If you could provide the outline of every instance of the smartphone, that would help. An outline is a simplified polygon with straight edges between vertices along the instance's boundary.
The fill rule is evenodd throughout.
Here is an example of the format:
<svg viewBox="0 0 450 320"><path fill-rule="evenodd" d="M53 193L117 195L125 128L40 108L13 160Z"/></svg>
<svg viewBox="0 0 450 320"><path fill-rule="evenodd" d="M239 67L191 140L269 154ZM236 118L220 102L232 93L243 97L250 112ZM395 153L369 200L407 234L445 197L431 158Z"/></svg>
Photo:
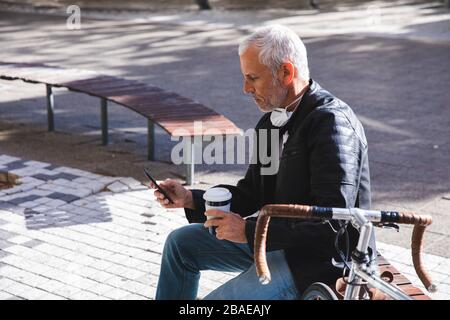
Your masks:
<svg viewBox="0 0 450 320"><path fill-rule="evenodd" d="M150 181L157 187L158 191L162 193L165 197L165 198L169 200L169 203L175 203L172 200L164 190L160 187L156 181L150 174L147 169L144 168L144 172Z"/></svg>

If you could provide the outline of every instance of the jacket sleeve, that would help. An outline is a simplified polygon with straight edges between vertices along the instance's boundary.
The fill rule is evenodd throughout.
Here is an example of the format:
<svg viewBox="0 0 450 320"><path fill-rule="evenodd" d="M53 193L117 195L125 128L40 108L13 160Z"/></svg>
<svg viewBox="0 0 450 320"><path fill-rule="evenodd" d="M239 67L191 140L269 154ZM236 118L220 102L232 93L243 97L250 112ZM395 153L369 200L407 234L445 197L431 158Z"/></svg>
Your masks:
<svg viewBox="0 0 450 320"><path fill-rule="evenodd" d="M334 113L326 110L316 110L311 116L308 132L308 141L310 176L310 193L311 205L330 207L354 207L357 191L357 182L360 171L360 163L361 145L357 136L345 115L338 112ZM334 250L334 241L335 233L328 222L319 222L303 221L295 219L272 218L270 224L267 242L267 251L290 248L291 246L302 247L307 251L314 250L316 254L329 256L330 250ZM246 228L246 233L249 243L253 250L256 221L247 221ZM350 232L352 245L355 240L355 232ZM337 223L333 222L333 228L338 229Z"/></svg>
<svg viewBox="0 0 450 320"><path fill-rule="evenodd" d="M196 189L192 189L194 190L191 190L195 209L184 208L185 212L185 215L189 223L202 223L206 221L206 216L204 215L205 209L205 202L203 198L203 195L205 191Z"/></svg>

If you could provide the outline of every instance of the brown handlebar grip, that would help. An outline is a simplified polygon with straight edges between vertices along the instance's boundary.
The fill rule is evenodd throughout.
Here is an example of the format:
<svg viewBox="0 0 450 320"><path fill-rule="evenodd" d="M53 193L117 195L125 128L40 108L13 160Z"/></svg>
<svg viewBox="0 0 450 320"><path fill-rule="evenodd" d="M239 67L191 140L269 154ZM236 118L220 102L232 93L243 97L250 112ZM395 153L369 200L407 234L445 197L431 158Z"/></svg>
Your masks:
<svg viewBox="0 0 450 320"><path fill-rule="evenodd" d="M267 233L270 220L270 217L282 217L313 218L312 213L312 207L301 205L267 205L262 208L258 217L256 226L254 244L255 264L260 283L267 284L271 281L271 277L266 258L266 247Z"/></svg>
<svg viewBox="0 0 450 320"><path fill-rule="evenodd" d="M431 276L425 271L424 265L422 260L422 256L423 238L426 227L432 223L432 217L428 215L418 215L413 213L405 212L399 212L399 223L406 224L412 224L414 225L411 242L412 258L414 267L419 278L429 292L435 292L438 288L432 282Z"/></svg>
<svg viewBox="0 0 450 320"><path fill-rule="evenodd" d="M262 209L259 216L258 216L256 228L255 232L254 247L255 260L255 264L257 275L261 284L267 284L271 281L271 277L266 258L266 244L267 232L270 220L270 216L263 214L265 213Z"/></svg>

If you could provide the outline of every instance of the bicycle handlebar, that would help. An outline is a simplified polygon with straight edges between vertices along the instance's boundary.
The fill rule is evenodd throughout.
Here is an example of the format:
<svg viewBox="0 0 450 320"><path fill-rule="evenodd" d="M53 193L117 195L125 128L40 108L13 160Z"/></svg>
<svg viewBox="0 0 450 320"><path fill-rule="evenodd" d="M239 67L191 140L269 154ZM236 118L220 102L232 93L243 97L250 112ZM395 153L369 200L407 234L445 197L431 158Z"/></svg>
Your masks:
<svg viewBox="0 0 450 320"><path fill-rule="evenodd" d="M255 263L258 277L262 284L266 284L270 282L271 277L266 258L266 240L270 217L297 218L320 220L342 219L344 218L348 220L353 216L351 209L329 208L301 205L266 205L261 210L257 220L254 243L255 253ZM414 225L411 243L412 256L414 267L418 276L426 288L430 292L436 292L436 287L432 282L431 278L424 268L421 253L422 251L423 237L426 227L432 223L432 217L428 215L420 215L409 212L392 212L355 209L367 214L370 221L385 222L391 222L401 224L409 224ZM342 215L345 211L346 216Z"/></svg>

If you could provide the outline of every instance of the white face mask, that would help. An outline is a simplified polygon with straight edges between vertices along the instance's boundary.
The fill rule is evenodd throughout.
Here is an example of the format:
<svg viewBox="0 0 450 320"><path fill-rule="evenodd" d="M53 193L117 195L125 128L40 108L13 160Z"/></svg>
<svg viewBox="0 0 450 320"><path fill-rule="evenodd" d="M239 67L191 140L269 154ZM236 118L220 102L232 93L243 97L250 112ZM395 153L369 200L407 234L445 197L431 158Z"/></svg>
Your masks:
<svg viewBox="0 0 450 320"><path fill-rule="evenodd" d="M270 117L271 123L276 127L280 127L286 124L288 121L290 117L291 112L288 113L285 108L277 108L273 110Z"/></svg>
<svg viewBox="0 0 450 320"><path fill-rule="evenodd" d="M287 109L294 104L299 102L301 100L302 96L301 96L297 98L287 106L284 108L275 108L271 113L270 119L272 124L276 127L280 127L286 124L291 116L293 112L288 112Z"/></svg>

